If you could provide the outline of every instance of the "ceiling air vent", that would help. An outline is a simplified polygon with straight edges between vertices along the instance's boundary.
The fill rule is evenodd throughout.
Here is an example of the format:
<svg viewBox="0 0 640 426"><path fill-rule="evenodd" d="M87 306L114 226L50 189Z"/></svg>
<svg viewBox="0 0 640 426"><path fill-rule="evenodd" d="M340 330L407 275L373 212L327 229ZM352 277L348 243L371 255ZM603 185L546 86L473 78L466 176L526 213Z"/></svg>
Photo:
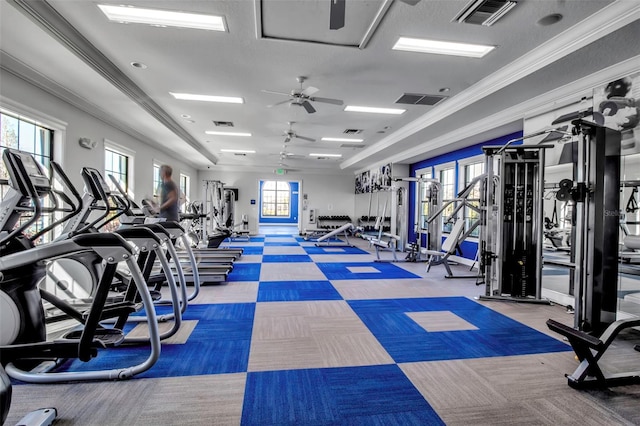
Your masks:
<svg viewBox="0 0 640 426"><path fill-rule="evenodd" d="M455 22L489 26L491 26L501 18L518 3L514 1L496 0L473 0L452 20Z"/></svg>
<svg viewBox="0 0 640 426"><path fill-rule="evenodd" d="M229 121L215 121L214 119L213 123L218 127L234 127L234 123Z"/></svg>
<svg viewBox="0 0 640 426"><path fill-rule="evenodd" d="M362 133L363 130L359 129L345 129L343 133L345 134L354 135Z"/></svg>
<svg viewBox="0 0 640 426"><path fill-rule="evenodd" d="M447 98L447 96L437 95L420 94L410 93L404 93L395 103L401 104L420 105L424 105L433 106L443 100Z"/></svg>
<svg viewBox="0 0 640 426"><path fill-rule="evenodd" d="M340 145L341 148L354 148L359 149L364 148L364 145L360 143L348 143Z"/></svg>

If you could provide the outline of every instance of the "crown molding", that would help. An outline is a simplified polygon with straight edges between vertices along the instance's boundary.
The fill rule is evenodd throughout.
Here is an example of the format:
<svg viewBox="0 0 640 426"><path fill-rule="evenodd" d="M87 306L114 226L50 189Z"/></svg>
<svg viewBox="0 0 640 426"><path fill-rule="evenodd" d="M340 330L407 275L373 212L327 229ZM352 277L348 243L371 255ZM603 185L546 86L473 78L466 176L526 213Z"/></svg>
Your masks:
<svg viewBox="0 0 640 426"><path fill-rule="evenodd" d="M1 69L23 80L29 84L43 91L84 112L110 126L170 156L178 154L171 151L167 148L120 121L116 120L113 116L89 101L66 88L4 51L0 50L0 69ZM10 108L14 101L0 95L0 103ZM58 124L59 119L52 117L47 119L59 127L66 127L67 123ZM190 161L183 161L195 169L203 166ZM43 114L38 111L38 116Z"/></svg>
<svg viewBox="0 0 640 426"><path fill-rule="evenodd" d="M218 161L217 157L207 151L205 147L187 131L112 62L48 3L44 0L6 0L74 54L158 121L181 139L199 152L215 165Z"/></svg>
<svg viewBox="0 0 640 426"><path fill-rule="evenodd" d="M436 123L460 110L533 73L640 18L640 2L618 0L561 33L480 81L469 88L454 96L415 120L411 122L359 153L341 163L341 168L349 167L365 160L371 156Z"/></svg>
<svg viewBox="0 0 640 426"><path fill-rule="evenodd" d="M426 152L449 145L456 142L476 136L502 126L560 108L579 101L582 97L591 96L593 89L621 77L635 73L640 71L640 55L628 59L566 85L545 93L530 100L519 104L469 124L454 131L389 157L388 162L401 162L420 155Z"/></svg>

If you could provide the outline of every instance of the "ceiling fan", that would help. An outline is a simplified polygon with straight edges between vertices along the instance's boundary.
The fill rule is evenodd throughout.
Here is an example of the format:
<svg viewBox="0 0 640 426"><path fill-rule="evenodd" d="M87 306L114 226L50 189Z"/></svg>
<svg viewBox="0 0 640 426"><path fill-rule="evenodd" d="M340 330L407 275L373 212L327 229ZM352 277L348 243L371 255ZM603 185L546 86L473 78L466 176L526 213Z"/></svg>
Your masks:
<svg viewBox="0 0 640 426"><path fill-rule="evenodd" d="M304 108L307 113L313 113L317 111L310 102L318 102L339 105L343 105L343 101L336 99L318 97L312 96L320 90L311 86L310 86L305 89L302 88L304 82L307 78L303 76L300 76L295 79L301 84L299 89L295 89L288 93L267 90L263 90L261 92L281 95L290 97L289 99L268 106L269 108L275 106L287 103L291 105L300 106Z"/></svg>
<svg viewBox="0 0 640 426"><path fill-rule="evenodd" d="M284 143L288 143L289 142L293 139L299 139L304 140L310 142L315 142L316 140L312 138L305 136L299 135L295 132L294 132L292 127L295 122L288 122L289 126L289 129L284 131L285 139L284 138Z"/></svg>

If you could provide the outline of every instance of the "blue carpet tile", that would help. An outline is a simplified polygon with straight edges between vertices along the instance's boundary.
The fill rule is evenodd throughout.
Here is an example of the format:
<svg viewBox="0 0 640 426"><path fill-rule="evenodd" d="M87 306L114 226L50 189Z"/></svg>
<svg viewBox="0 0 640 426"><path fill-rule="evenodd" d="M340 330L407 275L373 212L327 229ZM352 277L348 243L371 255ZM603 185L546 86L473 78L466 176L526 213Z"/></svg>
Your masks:
<svg viewBox="0 0 640 426"><path fill-rule="evenodd" d="M245 372L247 371L255 308L255 303L242 304L190 305L184 316L184 320L197 320L198 324L185 344L162 344L162 352L160 358L152 368L138 377L164 377ZM75 360L63 364L60 371L86 371L119 368L138 364L148 356L149 348L144 346L123 346L113 349L101 350L96 358L86 363Z"/></svg>
<svg viewBox="0 0 640 426"><path fill-rule="evenodd" d="M248 373L246 385L241 424L246 425L438 425L445 424L396 365L380 365L378 366L296 370Z"/></svg>
<svg viewBox="0 0 640 426"><path fill-rule="evenodd" d="M248 281L258 281L260 276L261 263L235 263L233 269L229 274L227 278L227 282Z"/></svg>
<svg viewBox="0 0 640 426"><path fill-rule="evenodd" d="M369 254L368 252L359 248L355 247L337 247L323 246L319 247L315 246L308 246L303 249L309 254L334 254Z"/></svg>
<svg viewBox="0 0 640 426"><path fill-rule="evenodd" d="M464 297L447 297L442 298L398 299L359 301L347 301L352 308L397 363L518 355L553 352L570 351L570 346L511 319ZM478 328L478 330L471 330L428 332L405 314L410 312L449 311Z"/></svg>
<svg viewBox="0 0 640 426"><path fill-rule="evenodd" d="M268 281L259 283L257 302L297 301L322 300L342 300L341 296L329 281Z"/></svg>
<svg viewBox="0 0 640 426"><path fill-rule="evenodd" d="M279 246L294 247L298 247L299 245L299 243L295 242L266 242L265 241L264 246Z"/></svg>
<svg viewBox="0 0 640 426"><path fill-rule="evenodd" d="M261 258L263 263L284 263L289 262L293 263L306 262L312 262L311 258L307 255L265 255Z"/></svg>
<svg viewBox="0 0 640 426"><path fill-rule="evenodd" d="M380 263L372 262L358 263L352 262L328 263L318 262L316 264L329 280L352 280L375 279L399 279L420 278L419 276L398 267L390 263ZM353 272L347 268L368 268L371 272Z"/></svg>

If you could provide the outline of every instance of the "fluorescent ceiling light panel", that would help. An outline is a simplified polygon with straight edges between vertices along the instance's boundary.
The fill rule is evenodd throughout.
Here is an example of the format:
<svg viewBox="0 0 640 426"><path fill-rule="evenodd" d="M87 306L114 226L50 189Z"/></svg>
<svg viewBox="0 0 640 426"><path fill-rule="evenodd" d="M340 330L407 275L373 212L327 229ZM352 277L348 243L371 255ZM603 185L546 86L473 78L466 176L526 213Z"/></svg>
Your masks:
<svg viewBox="0 0 640 426"><path fill-rule="evenodd" d="M165 26L187 28L220 31L226 31L226 27L224 18L220 16L201 14L152 9L141 8L119 5L97 5L109 20L124 23L137 23L160 26Z"/></svg>
<svg viewBox="0 0 640 426"><path fill-rule="evenodd" d="M392 49L397 50L425 53L448 55L460 56L476 58L481 58L495 48L495 46L452 42L441 41L400 37Z"/></svg>
<svg viewBox="0 0 640 426"><path fill-rule="evenodd" d="M322 137L321 139L322 141L335 142L362 142L365 140L361 139L339 138L325 137Z"/></svg>
<svg viewBox="0 0 640 426"><path fill-rule="evenodd" d="M407 110L403 109L385 108L381 108L361 106L353 106L349 105L345 107L344 111L353 112L375 113L384 114L389 114L398 115L402 114Z"/></svg>
<svg viewBox="0 0 640 426"><path fill-rule="evenodd" d="M310 153L309 156L316 157L334 157L338 158L343 156L340 154L328 154L314 153Z"/></svg>
<svg viewBox="0 0 640 426"><path fill-rule="evenodd" d="M209 135L230 136L249 137L253 135L251 133L235 132L212 131L205 131L205 133Z"/></svg>
<svg viewBox="0 0 640 426"><path fill-rule="evenodd" d="M241 104L244 103L243 98L239 97L214 96L210 95L203 95L183 93L177 93L169 92L175 99L182 100L203 101L208 102L231 103Z"/></svg>
<svg viewBox="0 0 640 426"><path fill-rule="evenodd" d="M233 149L220 149L221 152L232 153L244 153L251 154L256 152L255 150L251 150Z"/></svg>

